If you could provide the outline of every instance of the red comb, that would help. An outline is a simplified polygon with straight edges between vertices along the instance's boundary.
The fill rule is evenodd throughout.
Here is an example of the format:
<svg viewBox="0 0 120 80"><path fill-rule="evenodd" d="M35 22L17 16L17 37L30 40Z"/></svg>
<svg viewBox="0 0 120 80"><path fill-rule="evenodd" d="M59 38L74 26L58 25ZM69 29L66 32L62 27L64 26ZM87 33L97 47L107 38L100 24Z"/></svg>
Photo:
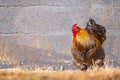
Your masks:
<svg viewBox="0 0 120 80"><path fill-rule="evenodd" d="M76 27L77 24L75 23L72 27L72 29Z"/></svg>

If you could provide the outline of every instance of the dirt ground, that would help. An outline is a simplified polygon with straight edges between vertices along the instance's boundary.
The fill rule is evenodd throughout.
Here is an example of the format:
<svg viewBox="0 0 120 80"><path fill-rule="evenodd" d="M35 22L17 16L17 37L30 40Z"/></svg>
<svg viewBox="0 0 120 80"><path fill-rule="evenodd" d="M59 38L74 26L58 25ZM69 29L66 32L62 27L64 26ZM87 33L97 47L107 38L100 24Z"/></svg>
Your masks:
<svg viewBox="0 0 120 80"><path fill-rule="evenodd" d="M0 70L0 80L120 80L120 69L117 69L109 68L107 69L97 69L86 71L75 70L73 71L74 70L70 71L28 71L17 69L10 69Z"/></svg>

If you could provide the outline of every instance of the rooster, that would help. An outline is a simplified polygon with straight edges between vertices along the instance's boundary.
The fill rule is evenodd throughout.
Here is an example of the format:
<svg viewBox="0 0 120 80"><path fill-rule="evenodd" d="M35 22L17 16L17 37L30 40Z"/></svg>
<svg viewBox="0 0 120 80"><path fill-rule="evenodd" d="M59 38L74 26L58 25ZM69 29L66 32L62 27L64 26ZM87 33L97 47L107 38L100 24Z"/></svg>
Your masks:
<svg viewBox="0 0 120 80"><path fill-rule="evenodd" d="M74 64L82 70L87 70L88 67L93 65L95 64L101 66L103 65L103 61L105 57L104 48L103 50L102 45L103 42L100 37L100 40L98 36L97 38L95 34L92 33L95 31L92 31L92 28L90 32L89 25L84 29L77 26L77 24L74 24L72 27L72 33L73 35L72 40L71 53L73 57L74 61Z"/></svg>

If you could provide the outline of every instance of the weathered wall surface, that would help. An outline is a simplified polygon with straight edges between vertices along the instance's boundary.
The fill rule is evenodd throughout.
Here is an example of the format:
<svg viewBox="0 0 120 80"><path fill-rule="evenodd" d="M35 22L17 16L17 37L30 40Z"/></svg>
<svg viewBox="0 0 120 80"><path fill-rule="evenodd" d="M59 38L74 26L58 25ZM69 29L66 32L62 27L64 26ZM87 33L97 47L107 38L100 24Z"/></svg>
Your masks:
<svg viewBox="0 0 120 80"><path fill-rule="evenodd" d="M71 37L71 28L72 24L76 23L80 26L85 27L87 22L89 18L91 18L95 19L97 23L105 26L107 30L107 39L104 46L107 57L110 57L110 60L115 60L119 61L120 55L120 31L119 33L120 27L120 0L0 0L0 56L1 54L0 59L1 63L0 64L0 68L14 67L20 65L25 66L30 65L30 66L34 65L41 66L47 66L51 65L54 66L54 65L59 67L63 65L63 66L67 68L67 69L72 68L70 51ZM116 63L115 65L120 65L120 63Z"/></svg>

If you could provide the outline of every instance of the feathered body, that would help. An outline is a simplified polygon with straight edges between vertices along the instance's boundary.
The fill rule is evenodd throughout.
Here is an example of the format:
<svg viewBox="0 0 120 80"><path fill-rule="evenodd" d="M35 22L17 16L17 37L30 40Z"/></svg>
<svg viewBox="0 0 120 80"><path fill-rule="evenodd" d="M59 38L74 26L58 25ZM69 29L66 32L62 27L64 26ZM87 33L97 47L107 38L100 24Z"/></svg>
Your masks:
<svg viewBox="0 0 120 80"><path fill-rule="evenodd" d="M89 19L89 22L87 22L87 25L85 29L90 33L93 34L100 42L102 46L103 43L106 39L106 30L104 26L97 24L96 23L93 19Z"/></svg>
<svg viewBox="0 0 120 80"><path fill-rule="evenodd" d="M99 65L99 63L103 62L105 56L104 51L104 50L101 46L102 44L100 40L99 41L99 37L98 39L94 34L89 32L89 30L85 29L83 29L77 26L77 24L74 24L72 27L72 31L73 35L72 40L71 53L72 53L75 65L77 66L82 70L87 69L87 67L94 64L93 61L95 62L95 60L97 64ZM97 61L98 59L99 61L100 58L100 62L98 61L98 64ZM103 64L100 64L100 66L101 65Z"/></svg>
<svg viewBox="0 0 120 80"><path fill-rule="evenodd" d="M89 48L92 48L95 44L95 42L92 35L89 35L87 31L83 29L79 29L81 30L76 34L76 37L73 37L73 38L72 42L73 40L73 45L77 47L77 50L78 48L81 52L83 49Z"/></svg>

